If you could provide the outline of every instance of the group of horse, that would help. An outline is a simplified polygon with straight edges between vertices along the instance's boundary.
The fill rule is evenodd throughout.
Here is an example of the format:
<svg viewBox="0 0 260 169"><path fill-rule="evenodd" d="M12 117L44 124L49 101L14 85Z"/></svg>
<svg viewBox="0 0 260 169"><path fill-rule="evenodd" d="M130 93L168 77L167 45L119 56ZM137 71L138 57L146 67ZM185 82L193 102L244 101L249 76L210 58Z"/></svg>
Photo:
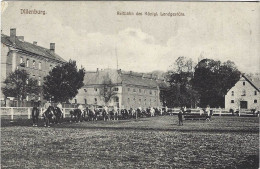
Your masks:
<svg viewBox="0 0 260 169"><path fill-rule="evenodd" d="M53 123L59 124L63 118L63 114L60 108L59 107L49 106L46 111L43 112L42 116L44 120L44 126L49 127L50 127L50 124ZM32 112L32 114L33 126L37 126L38 124L39 117L40 113L39 109L37 107L33 107Z"/></svg>
<svg viewBox="0 0 260 169"><path fill-rule="evenodd" d="M111 109L111 110L103 108L90 108L90 110L87 106L84 110L78 109L74 109L70 111L70 122L74 122L93 121L102 120L106 121L113 120L121 120L135 118L148 117L160 115L167 113L165 110L158 108L153 109L153 108L142 109L140 108L134 109L130 108L129 110L125 109ZM59 107L49 106L47 110L43 112L42 116L44 120L44 126L49 127L51 123L58 124L60 123L64 116L63 113ZM39 117L39 110L37 107L33 107L32 112L32 114L33 126L37 126Z"/></svg>

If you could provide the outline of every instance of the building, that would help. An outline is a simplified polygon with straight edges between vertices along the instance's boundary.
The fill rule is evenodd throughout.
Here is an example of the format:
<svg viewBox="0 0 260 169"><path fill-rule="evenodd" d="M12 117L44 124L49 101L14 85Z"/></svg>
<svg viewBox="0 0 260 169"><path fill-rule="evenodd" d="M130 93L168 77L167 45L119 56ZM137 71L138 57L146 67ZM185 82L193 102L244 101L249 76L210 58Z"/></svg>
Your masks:
<svg viewBox="0 0 260 169"><path fill-rule="evenodd" d="M80 89L78 94L72 101L72 103L86 104L91 105L101 105L116 106L122 108L135 108L140 107L144 108L153 107L161 107L162 105L160 98L160 90L167 86L166 82L150 75L144 74L145 73L124 72L120 70L113 70L109 69L105 70L98 70L98 68L96 72L86 72L84 80L84 86ZM103 96L105 86L111 86L111 90L116 94L106 103ZM106 83L105 81L110 81L110 83Z"/></svg>
<svg viewBox="0 0 260 169"><path fill-rule="evenodd" d="M251 78L244 75L242 75L237 83L229 90L225 96L225 109L232 109L234 110L239 108L244 109L258 109L259 111L260 105L260 79L255 77L256 78Z"/></svg>
<svg viewBox="0 0 260 169"><path fill-rule="evenodd" d="M37 42L30 43L25 41L23 36L16 36L16 29L10 29L10 36L5 35L1 33L1 86L4 86L3 82L9 74L17 69L23 69L27 71L30 75L30 77L36 78L38 81L38 85L41 86L43 82L43 78L48 74L51 69L57 65L65 63L66 61L55 53L55 43L50 43L50 48L48 49L37 45ZM43 100L42 96L36 96L38 100ZM2 101L4 97L1 90L1 95L0 97ZM28 102L31 98L28 95L26 99Z"/></svg>

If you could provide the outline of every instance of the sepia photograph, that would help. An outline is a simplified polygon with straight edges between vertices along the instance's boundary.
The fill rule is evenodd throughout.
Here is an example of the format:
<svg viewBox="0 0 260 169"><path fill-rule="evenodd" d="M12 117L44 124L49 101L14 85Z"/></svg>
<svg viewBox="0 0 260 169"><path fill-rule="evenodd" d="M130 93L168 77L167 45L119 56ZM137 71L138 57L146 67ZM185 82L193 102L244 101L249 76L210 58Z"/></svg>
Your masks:
<svg viewBox="0 0 260 169"><path fill-rule="evenodd" d="M167 169L259 169L259 123L260 101L260 2L182 2L160 1L1 1L1 68L0 108L1 116L1 168L25 169L30 168L79 168L102 169L111 168L120 169L124 168Z"/></svg>

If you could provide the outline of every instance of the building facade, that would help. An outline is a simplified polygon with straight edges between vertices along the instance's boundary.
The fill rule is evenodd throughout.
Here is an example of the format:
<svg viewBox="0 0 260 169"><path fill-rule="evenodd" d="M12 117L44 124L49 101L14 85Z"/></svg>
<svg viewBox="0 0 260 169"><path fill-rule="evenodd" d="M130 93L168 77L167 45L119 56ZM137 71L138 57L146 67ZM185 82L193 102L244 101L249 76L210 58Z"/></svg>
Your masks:
<svg viewBox="0 0 260 169"><path fill-rule="evenodd" d="M260 105L260 79L258 78L250 78L244 75L242 75L237 83L229 90L225 96L225 109L234 109L232 110L239 109L258 109L259 111Z"/></svg>
<svg viewBox="0 0 260 169"><path fill-rule="evenodd" d="M58 65L65 63L66 61L56 54L55 53L55 43L50 43L50 48L48 49L37 45L37 42L30 43L24 41L24 36L16 36L16 29L10 29L10 36L5 35L1 33L1 86L4 86L3 82L9 74L17 69L22 69L26 70L29 74L29 76L38 80L38 85L42 87L44 77L47 75L52 68ZM41 95L37 96L33 96L33 97L28 95L26 99L28 101L36 98L37 100L44 101ZM1 95L0 97L2 101L5 98L1 90Z"/></svg>
<svg viewBox="0 0 260 169"><path fill-rule="evenodd" d="M162 85L164 82L166 87L166 82L157 78L145 74L135 73L131 71L129 72L124 72L120 70L112 70L106 69L108 70L98 70L95 72L86 72L84 80L84 86L80 89L78 94L72 101L72 103L75 103L91 105L99 105L116 106L122 108L136 108L140 107L144 108L153 107L161 107L162 105L160 98L160 86L164 86ZM111 80L111 87L115 94L106 104L102 95L102 91L104 86L104 79L108 79Z"/></svg>

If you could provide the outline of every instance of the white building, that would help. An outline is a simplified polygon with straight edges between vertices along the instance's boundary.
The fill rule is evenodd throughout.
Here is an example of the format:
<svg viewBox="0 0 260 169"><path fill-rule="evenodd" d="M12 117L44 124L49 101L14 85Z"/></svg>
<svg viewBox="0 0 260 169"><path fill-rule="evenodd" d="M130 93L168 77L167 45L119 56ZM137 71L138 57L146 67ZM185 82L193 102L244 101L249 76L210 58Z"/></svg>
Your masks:
<svg viewBox="0 0 260 169"><path fill-rule="evenodd" d="M250 78L244 75L242 75L237 83L229 90L225 96L225 109L232 109L234 110L239 108L244 109L258 109L259 111L260 105L260 79L258 78Z"/></svg>

